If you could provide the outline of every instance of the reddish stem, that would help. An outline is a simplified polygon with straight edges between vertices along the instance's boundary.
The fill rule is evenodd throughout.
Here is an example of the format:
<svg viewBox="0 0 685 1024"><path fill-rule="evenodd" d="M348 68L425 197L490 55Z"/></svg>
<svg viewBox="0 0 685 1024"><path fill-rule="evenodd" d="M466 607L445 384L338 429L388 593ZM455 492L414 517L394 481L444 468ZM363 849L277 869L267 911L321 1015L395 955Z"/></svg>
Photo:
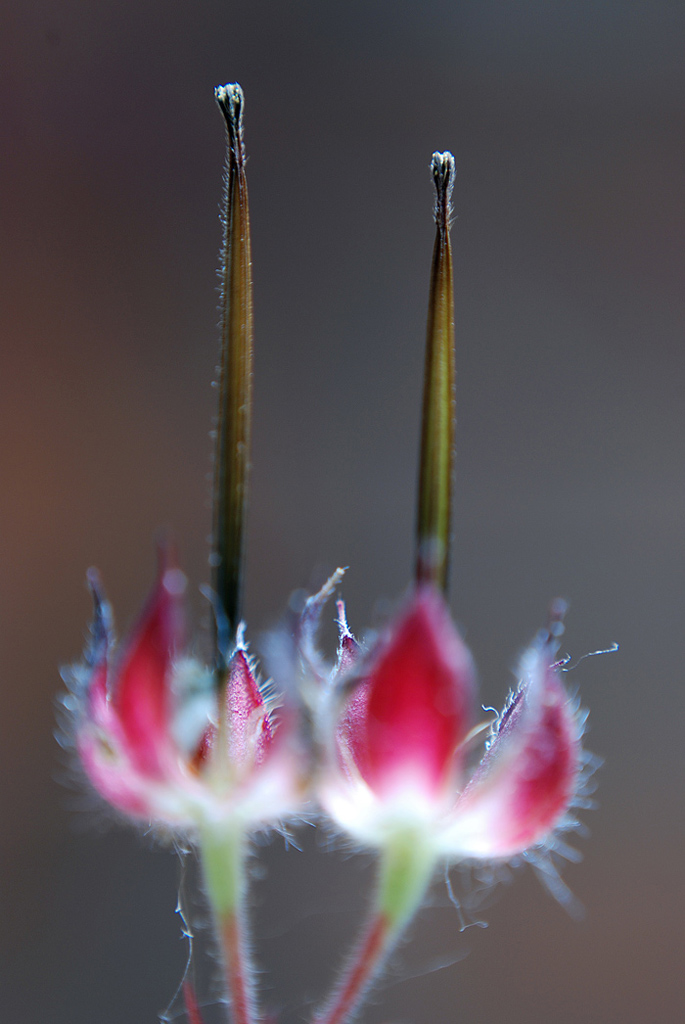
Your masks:
<svg viewBox="0 0 685 1024"><path fill-rule="evenodd" d="M203 1024L202 1018L197 1001L194 988L190 981L184 980L182 988L185 1005L189 1024Z"/></svg>
<svg viewBox="0 0 685 1024"><path fill-rule="evenodd" d="M254 1024L255 1018L253 1001L250 982L250 972L245 949L240 919L238 913L232 912L225 915L219 923L219 931L224 953L227 985L231 1000L233 1024Z"/></svg>
<svg viewBox="0 0 685 1024"><path fill-rule="evenodd" d="M328 1005L314 1019L313 1024L344 1024L349 1020L373 978L380 968L388 949L389 924L386 916L378 913L371 922L358 947L337 991Z"/></svg>

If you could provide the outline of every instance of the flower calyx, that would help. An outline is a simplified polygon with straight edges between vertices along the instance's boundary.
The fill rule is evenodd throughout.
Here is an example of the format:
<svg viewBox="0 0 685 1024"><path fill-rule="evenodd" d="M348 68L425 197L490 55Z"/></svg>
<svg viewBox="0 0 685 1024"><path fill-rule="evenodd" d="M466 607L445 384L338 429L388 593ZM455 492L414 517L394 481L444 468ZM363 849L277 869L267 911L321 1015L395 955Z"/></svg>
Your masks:
<svg viewBox="0 0 685 1024"><path fill-rule="evenodd" d="M583 761L581 740L584 718L564 688L555 658L560 623L539 635L521 658L519 683L504 710L492 726L481 762L469 773L466 757L473 737L482 730L474 726L475 676L471 655L454 625L441 592L429 585L419 585L369 652L358 651L356 663L335 670L320 703L319 735L323 737L324 766L320 774L319 799L330 817L353 838L367 846L385 848L402 835L414 835L438 860L505 860L550 842L556 828L563 822L577 792ZM351 646L345 617L341 618L341 645Z"/></svg>
<svg viewBox="0 0 685 1024"><path fill-rule="evenodd" d="M215 670L184 654L185 615L183 602L186 580L167 552L162 553L156 583L137 624L115 653L110 610L95 572L88 574L95 607L90 641L83 664L68 673L72 692L67 701L75 717L75 742L82 764L94 788L116 809L129 817L191 832L235 822L248 829L275 824L298 810L304 789L295 717L289 708L279 707L268 687L258 681L255 663L247 650L242 623L226 668L222 687L217 691Z"/></svg>

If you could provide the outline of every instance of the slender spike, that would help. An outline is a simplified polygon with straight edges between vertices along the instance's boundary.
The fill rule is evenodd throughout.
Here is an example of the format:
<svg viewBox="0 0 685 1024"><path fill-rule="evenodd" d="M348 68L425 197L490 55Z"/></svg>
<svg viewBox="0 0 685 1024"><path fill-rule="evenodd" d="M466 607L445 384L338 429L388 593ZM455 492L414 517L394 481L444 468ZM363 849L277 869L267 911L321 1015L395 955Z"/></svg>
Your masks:
<svg viewBox="0 0 685 1024"><path fill-rule="evenodd" d="M251 439L253 338L253 310L250 227L243 135L244 95L239 85L231 84L215 89L215 97L225 119L227 135L227 151L224 202L224 238L221 256L221 358L219 388L219 405L214 484L214 532L211 562L214 569L214 589L218 603L216 649L219 673L223 674L231 643L240 622Z"/></svg>
<svg viewBox="0 0 685 1024"><path fill-rule="evenodd" d="M417 519L416 583L432 583L447 592L451 525L451 500L454 453L454 410L455 364L453 272L450 238L451 197L455 173L454 159L451 153L433 153L431 166L436 192L435 217L437 231L433 254L428 313Z"/></svg>

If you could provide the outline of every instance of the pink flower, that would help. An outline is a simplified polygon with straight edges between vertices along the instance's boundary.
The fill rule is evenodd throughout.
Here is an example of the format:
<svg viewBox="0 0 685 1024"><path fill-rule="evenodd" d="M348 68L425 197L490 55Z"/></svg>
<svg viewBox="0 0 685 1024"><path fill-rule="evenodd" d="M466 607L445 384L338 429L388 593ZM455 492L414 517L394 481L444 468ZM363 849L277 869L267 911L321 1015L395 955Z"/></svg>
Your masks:
<svg viewBox="0 0 685 1024"><path fill-rule="evenodd" d="M320 696L317 727L325 753L318 797L333 820L363 844L383 848L402 835L415 835L434 859L508 858L544 844L565 818L578 789L583 757L581 743L583 716L565 690L555 660L555 628L539 636L521 658L520 681L507 706L491 728L483 758L471 774L467 770L469 747L481 728L473 728L474 672L471 656L453 624L441 594L424 584L413 595L367 655L360 654L341 614L341 654L336 672Z"/></svg>
<svg viewBox="0 0 685 1024"><path fill-rule="evenodd" d="M96 574L89 576L96 611L84 663L69 673L71 692L64 701L75 717L75 745L86 773L96 790L116 809L133 818L187 830L237 823L247 829L277 822L300 805L303 785L293 714L281 708L280 720L276 720L274 700L260 686L240 628L220 692L216 685L216 672L184 654L184 575L163 554L157 580L142 615L120 650L114 652L109 608L102 595Z"/></svg>

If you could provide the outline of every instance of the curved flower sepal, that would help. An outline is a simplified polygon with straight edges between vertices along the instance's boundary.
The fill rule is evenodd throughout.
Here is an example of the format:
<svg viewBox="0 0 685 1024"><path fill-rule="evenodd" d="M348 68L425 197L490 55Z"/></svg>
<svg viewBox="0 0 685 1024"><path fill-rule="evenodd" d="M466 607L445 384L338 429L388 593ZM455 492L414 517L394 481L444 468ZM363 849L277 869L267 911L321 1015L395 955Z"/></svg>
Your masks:
<svg viewBox="0 0 685 1024"><path fill-rule="evenodd" d="M298 746L295 714L282 708L276 718L276 700L258 684L241 626L221 693L217 694L213 670L183 654L185 576L163 554L157 580L142 615L115 659L112 655L111 615L95 573L88 574L94 601L94 619L84 664L70 672L74 695L68 702L75 715L75 744L86 774L97 791L125 816L191 830L230 822L247 828L276 823L299 808L304 790L302 760Z"/></svg>
<svg viewBox="0 0 685 1024"><path fill-rule="evenodd" d="M298 603L299 593L294 594L283 621L276 629L266 636L265 660L268 667L280 687L293 696L314 719L320 713L323 695L327 693L332 679L340 679L342 675L351 665L358 647L346 626L341 626L341 642L337 667L332 666L319 651L317 641L322 610L345 574L345 569L339 567L317 592L304 600L298 611L291 605ZM350 656L343 655L343 646ZM340 661L345 656L345 665Z"/></svg>
<svg viewBox="0 0 685 1024"><path fill-rule="evenodd" d="M494 724L485 755L454 807L453 821L441 838L441 846L447 855L472 858L509 858L543 843L563 820L578 790L583 753L581 743L584 719L575 700L569 697L562 683L555 658L558 645L553 632L542 631L521 659L519 684L502 713Z"/></svg>
<svg viewBox="0 0 685 1024"><path fill-rule="evenodd" d="M429 586L420 586L371 652L337 686L334 679L330 700L322 701L321 732L327 739L327 754L319 785L320 801L333 820L363 844L385 849L400 835L419 833L437 860L510 858L544 842L563 821L577 791L583 755L581 745L583 717L565 691L554 658L561 625L559 620L533 643L522 659L520 684L493 728L483 759L467 781L464 753L479 728L472 729L474 673L469 653L454 626L440 592Z"/></svg>

